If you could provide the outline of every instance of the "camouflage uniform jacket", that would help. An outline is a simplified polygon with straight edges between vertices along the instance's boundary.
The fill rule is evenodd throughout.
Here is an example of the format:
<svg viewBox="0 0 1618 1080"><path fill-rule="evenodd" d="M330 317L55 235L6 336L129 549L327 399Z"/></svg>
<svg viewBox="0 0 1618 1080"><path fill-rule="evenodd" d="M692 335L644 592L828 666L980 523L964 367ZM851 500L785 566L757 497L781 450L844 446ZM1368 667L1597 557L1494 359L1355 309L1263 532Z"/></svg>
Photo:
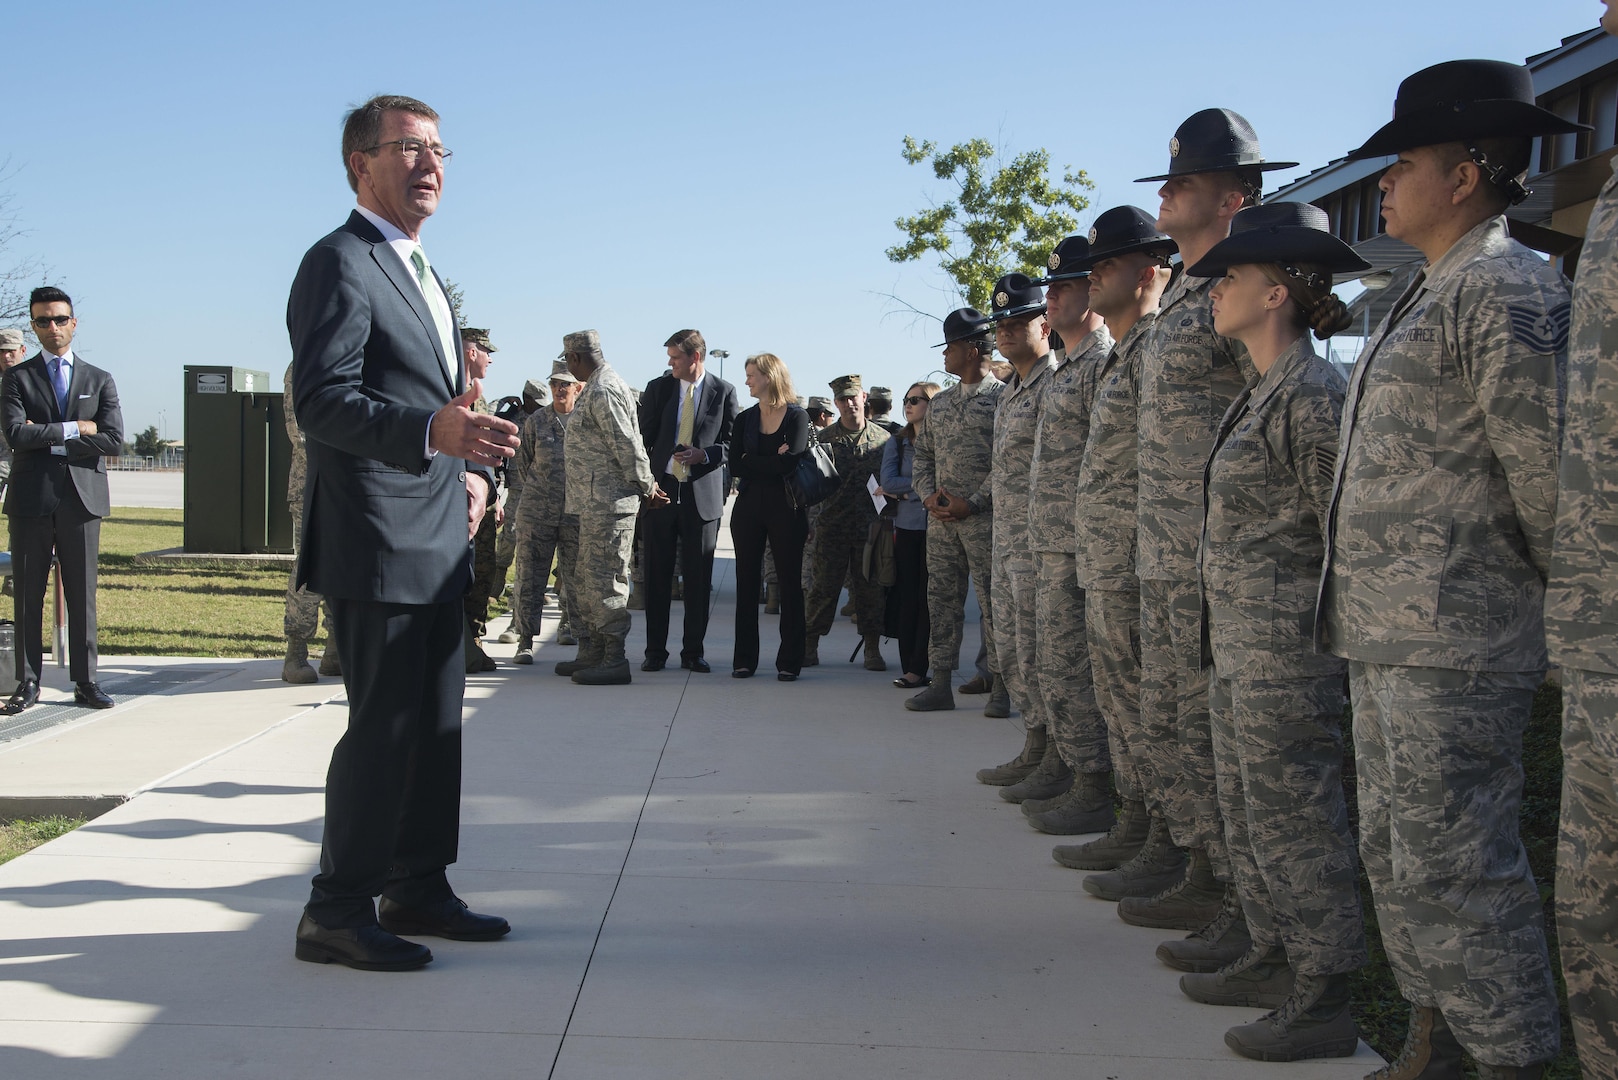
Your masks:
<svg viewBox="0 0 1618 1080"><path fill-rule="evenodd" d="M1219 427L1214 451L1206 467L1205 522L1200 553L1206 636L1220 678L1298 679L1344 671L1343 660L1315 652L1315 605L1324 548L1322 528L1330 504L1345 386L1341 373L1315 353L1306 334L1236 399Z"/></svg>
<svg viewBox="0 0 1618 1080"><path fill-rule="evenodd" d="M1056 365L1044 384L1040 399L1031 467L1028 513L1030 545L1033 551L1074 553L1076 549L1075 500L1099 373L1114 344L1105 324L1077 343Z"/></svg>
<svg viewBox="0 0 1618 1080"><path fill-rule="evenodd" d="M639 429L632 390L608 363L602 362L588 378L575 403L569 435L565 443L565 511L571 514L602 516L634 516L638 511L642 500L655 485Z"/></svg>
<svg viewBox="0 0 1618 1080"><path fill-rule="evenodd" d="M1116 342L1098 370L1096 391L1074 496L1077 567L1078 582L1086 589L1125 589L1138 587L1135 578L1138 483L1138 358L1156 317L1150 313L1139 320Z"/></svg>
<svg viewBox="0 0 1618 1080"><path fill-rule="evenodd" d="M995 417L991 487L994 516L994 542L996 549L1008 546L1028 553L1028 513L1030 485L1040 399L1044 386L1055 367L1053 354L1047 352L1030 369L1026 378L1014 375L1001 395Z"/></svg>
<svg viewBox="0 0 1618 1080"><path fill-rule="evenodd" d="M975 515L991 511L990 481L995 415L1005 384L988 374L976 384L957 384L934 395L916 438L912 483L917 498L926 500L941 487L965 498Z"/></svg>
<svg viewBox="0 0 1618 1080"><path fill-rule="evenodd" d="M1573 292L1572 333L1567 366L1567 396L1554 546L1546 604L1546 632L1553 662L1582 670L1618 675L1618 408L1618 229L1618 162L1614 162L1614 174L1603 187L1589 221Z"/></svg>
<svg viewBox="0 0 1618 1080"><path fill-rule="evenodd" d="M830 452L840 477L838 489L819 504L821 511L815 527L819 530L866 528L876 519L876 511L867 488L869 478L880 471L883 450L891 435L877 423L868 421L857 431L849 431L839 420L813 433L812 437Z"/></svg>
<svg viewBox="0 0 1618 1080"><path fill-rule="evenodd" d="M1164 294L1152 332L1139 357L1139 470L1137 575L1144 580L1195 581L1197 551L1203 525L1202 473L1213 448L1215 433L1230 404L1255 374L1243 344L1214 332L1210 295L1214 279L1190 277L1181 271Z"/></svg>
<svg viewBox="0 0 1618 1080"><path fill-rule="evenodd" d="M513 521L520 504L521 493L528 477L523 464L524 452L523 447L519 446L516 455L507 461L504 471L505 497L504 505L508 519ZM534 414L529 414L517 421L519 429L519 438L526 441L527 420ZM557 473L561 472L561 462L559 457L557 463Z"/></svg>
<svg viewBox="0 0 1618 1080"><path fill-rule="evenodd" d="M289 365L284 378L283 408L285 423L291 446L291 458L287 491L288 504L304 502L307 468L307 457L302 429L297 424L294 413L292 376L293 366Z"/></svg>
<svg viewBox="0 0 1618 1080"><path fill-rule="evenodd" d="M520 437L521 443L510 469L513 489L522 492L516 511L519 520L527 527L556 526L566 517L576 521L576 515L564 514L565 484L565 437L571 413L565 415L556 413L552 405L547 404L525 418Z"/></svg>
<svg viewBox="0 0 1618 1080"><path fill-rule="evenodd" d="M1321 600L1330 651L1354 661L1473 671L1535 672L1546 665L1543 625L1544 579L1551 559L1560 435L1560 384L1565 369L1569 291L1559 272L1508 235L1503 215L1478 224L1417 279L1366 343L1352 373L1345 406Z"/></svg>

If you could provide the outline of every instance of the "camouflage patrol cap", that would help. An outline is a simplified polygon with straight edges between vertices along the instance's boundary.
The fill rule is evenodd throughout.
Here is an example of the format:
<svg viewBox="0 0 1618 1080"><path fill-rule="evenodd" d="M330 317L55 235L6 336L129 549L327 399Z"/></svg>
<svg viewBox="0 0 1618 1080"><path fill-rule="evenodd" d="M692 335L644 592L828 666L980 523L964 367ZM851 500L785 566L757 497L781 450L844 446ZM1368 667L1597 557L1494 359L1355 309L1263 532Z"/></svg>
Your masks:
<svg viewBox="0 0 1618 1080"><path fill-rule="evenodd" d="M590 361L598 365L604 362L598 331L591 329L564 334L563 351L558 358L565 359L569 352L582 354Z"/></svg>
<svg viewBox="0 0 1618 1080"><path fill-rule="evenodd" d="M524 396L543 403L548 398L548 391L545 385L533 379L529 379L524 383L523 392Z"/></svg>
<svg viewBox="0 0 1618 1080"><path fill-rule="evenodd" d="M885 403L891 407L893 400L893 391L889 387L873 386L868 393L868 400L876 404Z"/></svg>
<svg viewBox="0 0 1618 1080"><path fill-rule="evenodd" d="M855 397L863 392L862 376L855 374L838 377L828 384L833 391L833 399L839 399Z"/></svg>
<svg viewBox="0 0 1618 1080"><path fill-rule="evenodd" d="M0 349L9 350L24 348L24 337L21 329L6 327L8 328L0 328Z"/></svg>
<svg viewBox="0 0 1618 1080"><path fill-rule="evenodd" d="M489 336L489 331L484 329L464 327L460 330L463 342L478 345L491 355L499 350L492 345Z"/></svg>
<svg viewBox="0 0 1618 1080"><path fill-rule="evenodd" d="M835 412L835 407L831 399L824 396L810 396L807 400L806 410L810 412L820 412L831 413Z"/></svg>
<svg viewBox="0 0 1618 1080"><path fill-rule="evenodd" d="M549 381L571 383L579 381L569 371L565 360L554 361Z"/></svg>

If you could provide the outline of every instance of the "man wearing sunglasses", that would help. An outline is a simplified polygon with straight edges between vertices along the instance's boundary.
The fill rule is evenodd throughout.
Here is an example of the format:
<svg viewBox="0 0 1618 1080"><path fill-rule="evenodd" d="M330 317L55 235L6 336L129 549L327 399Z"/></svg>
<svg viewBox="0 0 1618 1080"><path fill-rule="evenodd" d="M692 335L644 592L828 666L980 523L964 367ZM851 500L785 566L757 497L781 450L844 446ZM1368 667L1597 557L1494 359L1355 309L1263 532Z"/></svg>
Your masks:
<svg viewBox="0 0 1618 1080"><path fill-rule="evenodd" d="M100 522L111 508L104 456L121 453L123 424L115 384L108 373L83 361L71 349L76 323L70 297L58 288L41 286L30 294L30 314L42 351L6 372L0 386L0 424L15 455L3 510L9 518L13 567L17 687L3 711L16 715L39 701L44 597L53 551L57 553L67 608L70 669L77 704L102 710L115 704L96 684L96 588Z"/></svg>

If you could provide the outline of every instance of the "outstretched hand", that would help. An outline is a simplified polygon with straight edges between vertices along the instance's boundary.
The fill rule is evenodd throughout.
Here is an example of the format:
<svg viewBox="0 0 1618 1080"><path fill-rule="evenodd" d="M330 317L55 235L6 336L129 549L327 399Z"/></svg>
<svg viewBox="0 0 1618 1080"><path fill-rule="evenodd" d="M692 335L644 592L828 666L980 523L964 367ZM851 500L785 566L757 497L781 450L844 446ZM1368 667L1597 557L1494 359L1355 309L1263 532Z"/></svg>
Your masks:
<svg viewBox="0 0 1618 1080"><path fill-rule="evenodd" d="M430 426L428 444L434 450L478 464L492 467L513 456L519 444L518 429L515 424L493 415L477 413L470 407L481 397L481 380L472 380L467 390L461 395L452 399L433 416Z"/></svg>

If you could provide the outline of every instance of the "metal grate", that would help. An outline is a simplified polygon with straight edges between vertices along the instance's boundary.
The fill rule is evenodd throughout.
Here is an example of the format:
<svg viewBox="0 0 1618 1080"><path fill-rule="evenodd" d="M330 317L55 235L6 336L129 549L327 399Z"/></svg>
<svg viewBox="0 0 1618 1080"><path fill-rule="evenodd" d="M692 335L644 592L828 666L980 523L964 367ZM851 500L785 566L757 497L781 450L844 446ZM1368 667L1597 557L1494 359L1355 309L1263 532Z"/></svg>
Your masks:
<svg viewBox="0 0 1618 1080"><path fill-rule="evenodd" d="M115 699L159 694L180 687L214 681L232 674L235 668L168 667L139 674L125 676L101 682L102 688ZM29 736L65 722L82 719L96 710L70 703L38 705L14 717L0 716L0 743Z"/></svg>

